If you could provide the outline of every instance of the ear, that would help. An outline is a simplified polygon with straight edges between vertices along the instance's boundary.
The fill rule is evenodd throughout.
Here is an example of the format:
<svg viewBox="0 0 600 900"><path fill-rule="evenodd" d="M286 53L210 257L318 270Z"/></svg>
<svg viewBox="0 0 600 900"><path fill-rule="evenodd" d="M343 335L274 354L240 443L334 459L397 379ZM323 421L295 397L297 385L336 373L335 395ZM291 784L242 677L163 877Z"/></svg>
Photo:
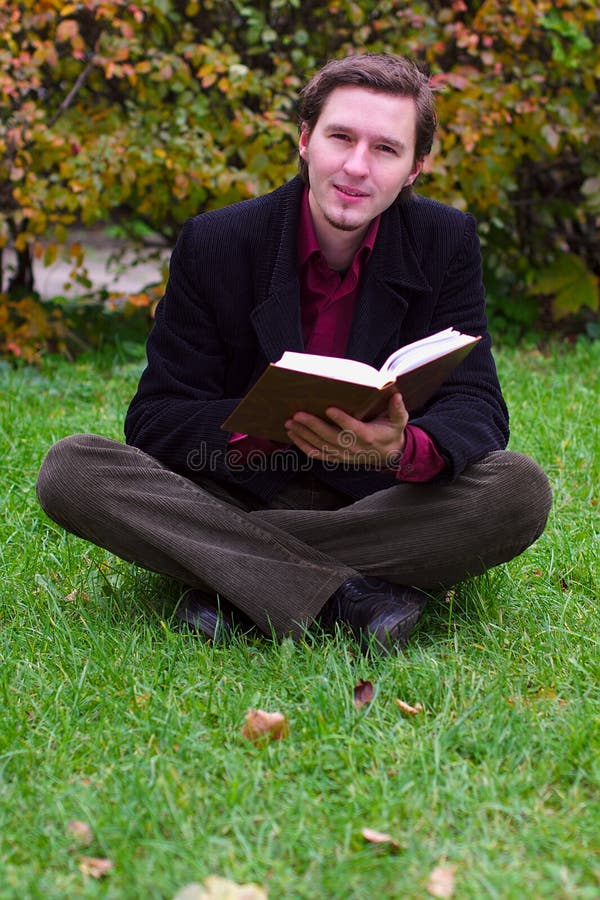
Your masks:
<svg viewBox="0 0 600 900"><path fill-rule="evenodd" d="M412 185L422 170L424 165L424 159L419 159L415 164L412 171L407 178L405 182L405 187Z"/></svg>
<svg viewBox="0 0 600 900"><path fill-rule="evenodd" d="M307 124L304 121L301 125L298 147L299 151L299 155L305 160L307 159L309 139L309 132Z"/></svg>

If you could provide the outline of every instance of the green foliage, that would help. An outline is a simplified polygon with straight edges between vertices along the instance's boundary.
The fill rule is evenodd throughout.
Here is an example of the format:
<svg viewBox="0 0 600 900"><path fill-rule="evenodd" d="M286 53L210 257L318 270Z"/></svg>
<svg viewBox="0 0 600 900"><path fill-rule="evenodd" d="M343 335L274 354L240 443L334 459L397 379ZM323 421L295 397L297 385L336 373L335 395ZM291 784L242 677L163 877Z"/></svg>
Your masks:
<svg viewBox="0 0 600 900"><path fill-rule="evenodd" d="M535 293L552 295L554 298L552 306L554 316L557 320L577 310L582 306L594 307L597 303L598 293L598 278L591 273L581 258L572 254L565 253L557 257L543 274L532 284L530 289Z"/></svg>
<svg viewBox="0 0 600 900"><path fill-rule="evenodd" d="M535 323L550 294L553 317L598 309L600 185L597 160L600 154L600 24L595 0L486 0L477 3L391 0L307 0L152 0L138 5L122 0L6 0L0 15L0 249L10 244L17 252L17 267L4 279L10 292L32 289L31 262L36 255L50 262L67 242L70 225L113 221L135 240L142 225L172 243L183 221L190 215L269 190L295 172L295 104L298 88L327 58L361 50L410 54L430 70L438 93L442 127L421 189L447 202L473 211L480 221L491 312L526 327ZM576 257L582 277L565 280L561 273Z"/></svg>

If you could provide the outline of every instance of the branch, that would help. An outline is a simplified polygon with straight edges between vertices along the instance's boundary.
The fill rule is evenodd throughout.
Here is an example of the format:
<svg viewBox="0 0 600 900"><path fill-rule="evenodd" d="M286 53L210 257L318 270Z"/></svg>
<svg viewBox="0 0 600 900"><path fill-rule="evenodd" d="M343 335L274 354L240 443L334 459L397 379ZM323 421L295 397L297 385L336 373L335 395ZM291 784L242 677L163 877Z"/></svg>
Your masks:
<svg viewBox="0 0 600 900"><path fill-rule="evenodd" d="M51 128L62 114L70 107L75 97L86 81L94 65L94 55L88 61L86 66L78 76L72 88L60 104L57 110L48 122L47 127Z"/></svg>

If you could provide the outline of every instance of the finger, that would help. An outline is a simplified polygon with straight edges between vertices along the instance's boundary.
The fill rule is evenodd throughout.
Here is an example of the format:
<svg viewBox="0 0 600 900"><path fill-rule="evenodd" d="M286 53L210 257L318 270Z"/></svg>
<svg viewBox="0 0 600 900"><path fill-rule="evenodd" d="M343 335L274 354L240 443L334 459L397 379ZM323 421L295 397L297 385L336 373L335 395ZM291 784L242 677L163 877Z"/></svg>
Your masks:
<svg viewBox="0 0 600 900"><path fill-rule="evenodd" d="M401 394L397 393L390 398L390 401L388 407L388 415L390 420L395 424L404 427L408 419L408 414Z"/></svg>
<svg viewBox="0 0 600 900"><path fill-rule="evenodd" d="M290 420L286 421L285 426L287 430L299 436L318 447L322 445L327 445L335 448L338 444L338 440L340 433L340 429L334 425L328 423L323 420L305 413L298 413Z"/></svg>
<svg viewBox="0 0 600 900"><path fill-rule="evenodd" d="M335 461L340 458L335 450L329 451L326 446L321 445L317 446L304 440L304 439L288 431L288 437L293 444L306 455L314 459L318 459L322 461Z"/></svg>

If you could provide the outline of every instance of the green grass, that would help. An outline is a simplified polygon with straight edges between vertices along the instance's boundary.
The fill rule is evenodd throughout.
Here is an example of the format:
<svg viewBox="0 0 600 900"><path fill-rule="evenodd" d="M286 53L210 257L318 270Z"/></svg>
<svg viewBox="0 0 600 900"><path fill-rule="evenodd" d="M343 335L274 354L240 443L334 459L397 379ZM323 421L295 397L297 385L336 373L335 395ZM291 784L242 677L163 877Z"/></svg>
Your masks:
<svg viewBox="0 0 600 900"><path fill-rule="evenodd" d="M316 636L298 644L254 641L213 648L170 623L177 587L64 533L45 517L35 502L34 479L46 447L68 433L91 430L119 438L124 412L143 363L140 348L127 347L71 364L48 359L39 370L0 368L0 431L2 443L0 571L0 898L170 898L184 885L215 873L238 882L254 881L266 887L271 898L425 898L428 875L438 863L456 865L456 898L596 898L600 896L600 668L597 563L593 541L598 512L598 381L600 346L584 343L571 349L503 351L497 357L512 416L512 448L528 452L544 465L554 485L555 503L548 529L538 543L520 558L456 589L452 601L432 606L405 655L381 659L363 658L349 639ZM291 724L288 739L257 749L239 735L250 706L285 712ZM106 879L94 880L78 870L81 855L108 857L116 866ZM95 839L89 848L79 849L65 829L72 818L90 823ZM374 702L356 711L352 689L360 677L375 684ZM364 826L390 833L401 846L367 844L360 834ZM424 705L420 716L403 719L393 699Z"/></svg>

